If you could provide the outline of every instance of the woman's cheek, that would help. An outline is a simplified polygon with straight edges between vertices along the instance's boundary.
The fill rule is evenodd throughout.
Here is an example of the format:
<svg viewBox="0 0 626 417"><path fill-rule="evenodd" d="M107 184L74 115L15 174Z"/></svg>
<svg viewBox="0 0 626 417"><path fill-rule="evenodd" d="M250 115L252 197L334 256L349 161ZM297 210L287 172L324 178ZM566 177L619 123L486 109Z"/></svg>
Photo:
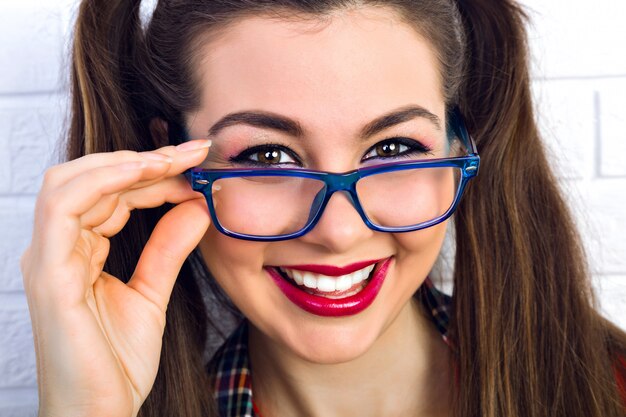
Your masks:
<svg viewBox="0 0 626 417"><path fill-rule="evenodd" d="M208 268L220 285L224 288L254 279L254 276L258 276L264 265L264 254L267 243L255 242L232 238L224 235L211 225L199 245L200 249Z"/></svg>
<svg viewBox="0 0 626 417"><path fill-rule="evenodd" d="M438 256L442 246L445 237L448 220L435 226L414 232L403 233L395 234L394 237L397 244L397 251L396 260L399 265L410 264L414 267L430 270Z"/></svg>

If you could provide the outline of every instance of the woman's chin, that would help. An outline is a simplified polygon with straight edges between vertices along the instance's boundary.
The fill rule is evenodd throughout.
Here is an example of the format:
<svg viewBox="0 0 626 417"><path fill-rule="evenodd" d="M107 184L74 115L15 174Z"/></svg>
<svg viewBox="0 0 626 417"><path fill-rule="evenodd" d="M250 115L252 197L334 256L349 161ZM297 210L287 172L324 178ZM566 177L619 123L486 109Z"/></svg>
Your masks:
<svg viewBox="0 0 626 417"><path fill-rule="evenodd" d="M367 348L357 349L352 348L348 350L342 349L344 350L336 349L333 350L329 349L324 350L322 349L317 349L313 351L302 352L306 356L302 358L308 362L323 365L333 365L351 362L359 358L369 350Z"/></svg>
<svg viewBox="0 0 626 417"><path fill-rule="evenodd" d="M364 329L352 329L344 327L340 327L333 329L328 329L317 331L312 331L307 333L305 329L301 329L293 339L283 341L288 345L287 348L301 359L310 363L330 365L350 362L357 359L367 353L375 343L378 337L378 332L372 328Z"/></svg>

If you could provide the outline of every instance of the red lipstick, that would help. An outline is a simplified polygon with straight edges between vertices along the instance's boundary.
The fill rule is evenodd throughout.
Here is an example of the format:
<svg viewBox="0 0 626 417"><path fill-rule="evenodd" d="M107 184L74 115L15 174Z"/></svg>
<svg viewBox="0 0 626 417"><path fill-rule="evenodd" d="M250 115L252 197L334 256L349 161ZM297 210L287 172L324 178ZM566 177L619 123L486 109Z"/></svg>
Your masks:
<svg viewBox="0 0 626 417"><path fill-rule="evenodd" d="M297 284L288 282L275 267L265 267L270 276L287 298L299 307L308 312L319 316L332 317L339 317L357 314L367 308L374 300L378 294L386 277L390 265L394 257L391 257L386 259L373 270L371 278L365 287L358 293L345 298L333 299L310 294L297 286ZM366 263L364 267L372 264ZM288 268L299 269L295 267Z"/></svg>
<svg viewBox="0 0 626 417"><path fill-rule="evenodd" d="M375 260L364 261L348 265L343 267L320 265L295 265L281 266L281 268L298 270L311 272L328 276L339 276L346 275L381 261L381 259Z"/></svg>

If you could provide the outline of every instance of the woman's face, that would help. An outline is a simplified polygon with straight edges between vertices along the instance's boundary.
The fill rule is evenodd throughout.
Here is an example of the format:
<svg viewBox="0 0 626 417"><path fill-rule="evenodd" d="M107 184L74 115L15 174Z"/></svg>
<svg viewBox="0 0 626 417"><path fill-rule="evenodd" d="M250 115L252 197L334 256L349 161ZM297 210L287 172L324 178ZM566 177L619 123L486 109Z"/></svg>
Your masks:
<svg viewBox="0 0 626 417"><path fill-rule="evenodd" d="M266 167L293 168L301 167L332 172L344 172L365 166L397 160L396 153L409 154L415 159L443 156L446 151L445 108L441 81L436 58L428 42L389 10L367 8L338 13L327 21L285 21L260 17L241 20L203 46L199 71L202 94L201 108L186 119L193 138L205 137L212 130L213 145L204 166L214 168ZM344 193L335 193L329 202L319 222L311 232L297 239L268 243L239 240L220 234L212 224L200 245L209 268L221 286L247 318L269 339L304 359L318 363L336 363L356 358L368 350L407 306L412 295L423 282L437 258L445 233L445 223L416 232L393 234L372 231L366 226ZM374 266L382 285L371 302L352 309L307 309L290 299L281 287L289 280L270 267L281 267L285 273L303 273L312 265L343 267L364 262ZM216 124L226 116L243 112L259 112L291 121L287 123L252 117ZM409 108L422 109L386 119L386 124L364 135L364 129L385 116ZM289 290L310 297L304 287L292 282ZM309 278L338 280L327 267L328 279L309 272ZM337 306L350 293L335 293ZM366 291L363 284L356 284L349 291ZM278 218L289 210L284 206L275 213ZM379 272L383 263L387 265L386 271ZM388 201L391 211L395 201Z"/></svg>

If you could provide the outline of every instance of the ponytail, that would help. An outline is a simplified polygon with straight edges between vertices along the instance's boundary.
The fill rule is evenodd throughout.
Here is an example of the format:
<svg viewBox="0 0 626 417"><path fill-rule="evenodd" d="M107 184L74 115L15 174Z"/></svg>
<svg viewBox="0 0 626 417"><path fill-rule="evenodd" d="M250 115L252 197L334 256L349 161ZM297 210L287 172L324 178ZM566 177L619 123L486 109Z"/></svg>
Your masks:
<svg viewBox="0 0 626 417"><path fill-rule="evenodd" d="M140 0L123 0L99 1L89 0L81 4L74 34L72 71L71 75L73 97L72 106L73 116L70 129L70 137L83 139L73 143L77 148L70 147L70 159L94 152L109 152L115 150L128 148L138 150L142 148L142 129L139 115L130 98L137 95L140 84L133 67L142 37L139 16Z"/></svg>
<svg viewBox="0 0 626 417"><path fill-rule="evenodd" d="M71 119L67 138L67 156L70 160L93 152L108 152L125 149L143 151L156 148L156 143L149 130L150 117L154 116L146 107L146 93L141 73L137 69L143 49L143 34L139 15L140 0L87 0L82 2L76 23L73 47L71 80L72 96ZM140 417L170 416L175 417L194 417L217 416L204 366L203 357L207 335L207 326L214 326L207 316L199 283L209 281L199 253L195 251L184 264L174 287L168 307L159 368L154 386L139 412ZM126 282L130 279L142 251L156 223L172 206L167 204L162 207L132 212L131 218L122 231L111 239L110 251L104 270Z"/></svg>
<svg viewBox="0 0 626 417"><path fill-rule="evenodd" d="M460 92L460 105L481 155L481 174L471 186L455 216L457 253L455 262L453 338L458 342L459 389L454 416L463 417L533 417L561 415L581 417L623 416L624 408L618 394L612 366L615 350L626 351L624 333L611 326L597 313L581 241L549 165L535 122L531 98L524 12L510 0L457 0L467 36L468 48L465 80Z"/></svg>

